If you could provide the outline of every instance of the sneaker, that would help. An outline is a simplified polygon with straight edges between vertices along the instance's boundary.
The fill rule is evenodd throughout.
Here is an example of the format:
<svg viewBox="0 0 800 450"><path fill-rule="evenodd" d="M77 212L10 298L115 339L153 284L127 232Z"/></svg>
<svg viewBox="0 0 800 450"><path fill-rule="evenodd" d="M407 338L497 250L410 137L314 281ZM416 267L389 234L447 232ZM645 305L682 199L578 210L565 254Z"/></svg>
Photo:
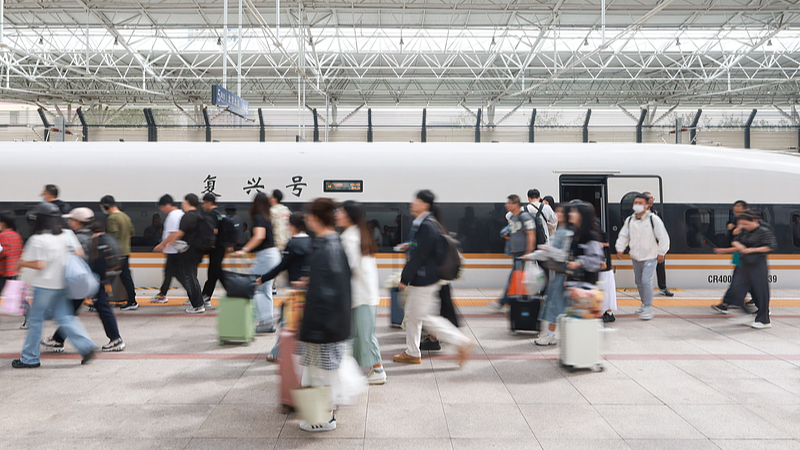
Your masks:
<svg viewBox="0 0 800 450"><path fill-rule="evenodd" d="M26 318L23 323L24 324L21 324L19 328L23 330L27 330L28 328L28 322Z"/></svg>
<svg viewBox="0 0 800 450"><path fill-rule="evenodd" d="M719 303L721 304L714 305L713 304L712 309L722 314L729 314L728 305L725 303Z"/></svg>
<svg viewBox="0 0 800 450"><path fill-rule="evenodd" d="M95 352L96 351L92 350L90 352L83 356L81 363L81 365L86 365L90 363L96 356Z"/></svg>
<svg viewBox="0 0 800 450"><path fill-rule="evenodd" d="M643 314L642 313L644 310L643 306L641 306L633 313L637 315Z"/></svg>
<svg viewBox="0 0 800 450"><path fill-rule="evenodd" d="M200 306L196 308L190 308L186 309L186 312L190 314L194 314L203 313L205 312L205 308L204 306Z"/></svg>
<svg viewBox="0 0 800 450"><path fill-rule="evenodd" d="M168 301L167 297L164 295L158 294L153 297L150 298L150 302L160 304L167 303Z"/></svg>
<svg viewBox="0 0 800 450"><path fill-rule="evenodd" d="M659 290L660 294L661 294L668 297L672 297L675 295L667 288L666 288L662 290Z"/></svg>
<svg viewBox="0 0 800 450"><path fill-rule="evenodd" d="M382 385L386 383L387 377L385 370L382 368L380 372L376 372L374 368L372 368L366 378L368 384L373 385Z"/></svg>
<svg viewBox="0 0 800 450"><path fill-rule="evenodd" d="M256 327L255 329L256 333L272 333L276 332L276 330L275 325L264 322L259 322Z"/></svg>
<svg viewBox="0 0 800 450"><path fill-rule="evenodd" d="M654 314L651 307L647 307L649 308L644 308L642 312L639 317L642 320L651 320L654 316Z"/></svg>
<svg viewBox="0 0 800 450"><path fill-rule="evenodd" d="M398 363L413 364L421 364L421 357L414 357L409 355L405 352L401 353L401 354L393 356L393 361Z"/></svg>
<svg viewBox="0 0 800 450"><path fill-rule="evenodd" d="M276 295L277 297L278 291L277 289L273 289L272 291L273 299Z"/></svg>
<svg viewBox="0 0 800 450"><path fill-rule="evenodd" d="M312 425L305 421L301 421L300 425L300 429L304 431L311 432L318 432L331 431L336 429L336 420L334 416L332 416L329 422L321 424Z"/></svg>
<svg viewBox="0 0 800 450"><path fill-rule="evenodd" d="M132 303L127 303L119 308L123 311L129 311L138 309L139 305L136 301Z"/></svg>
<svg viewBox="0 0 800 450"><path fill-rule="evenodd" d="M104 352L116 352L123 351L126 346L122 339L118 337L118 339L111 341L107 344L100 349Z"/></svg>
<svg viewBox="0 0 800 450"><path fill-rule="evenodd" d="M191 306L191 302L192 301L188 300L184 302L183 305L186 306Z"/></svg>
<svg viewBox="0 0 800 450"><path fill-rule="evenodd" d="M209 300L205 301L204 302L204 307L207 308L211 308L212 304L211 306L211 301Z"/></svg>
<svg viewBox="0 0 800 450"><path fill-rule="evenodd" d="M752 328L759 329L771 328L771 323L763 323L755 321L751 325Z"/></svg>
<svg viewBox="0 0 800 450"><path fill-rule="evenodd" d="M441 346L439 341L433 341L428 337L426 337L420 344L420 350L431 351L436 351L441 350Z"/></svg>
<svg viewBox="0 0 800 450"><path fill-rule="evenodd" d="M12 367L17 369L22 368L36 368L40 367L41 363L29 364L24 363L19 360L20 359L16 359L12 361Z"/></svg>
<svg viewBox="0 0 800 450"><path fill-rule="evenodd" d="M745 303L746 308L747 307L755 308L756 306L755 302L752 300L751 300Z"/></svg>
<svg viewBox="0 0 800 450"><path fill-rule="evenodd" d="M607 311L603 314L602 318L604 323L615 322L616 319L614 315L612 314Z"/></svg>
<svg viewBox="0 0 800 450"><path fill-rule="evenodd" d="M40 345L48 349L53 352L58 353L62 353L64 350L64 342L59 342L55 340L53 336L52 336L40 341Z"/></svg>
<svg viewBox="0 0 800 450"><path fill-rule="evenodd" d="M501 301L491 301L493 302L489 302L488 305L489 306L496 311L501 311L503 306L500 302Z"/></svg>
<svg viewBox="0 0 800 450"><path fill-rule="evenodd" d="M542 346L556 345L557 341L555 335L550 335L545 332L544 332L543 336L542 336L538 338L533 342L537 345Z"/></svg>

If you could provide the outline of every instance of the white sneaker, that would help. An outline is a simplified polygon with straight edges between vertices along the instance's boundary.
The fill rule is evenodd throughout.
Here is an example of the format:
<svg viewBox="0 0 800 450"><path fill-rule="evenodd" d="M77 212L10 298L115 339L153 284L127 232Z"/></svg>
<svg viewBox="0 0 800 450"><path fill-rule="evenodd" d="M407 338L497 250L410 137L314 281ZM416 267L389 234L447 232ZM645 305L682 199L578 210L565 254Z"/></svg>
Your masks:
<svg viewBox="0 0 800 450"><path fill-rule="evenodd" d="M639 315L643 313L644 309L643 305L642 307L641 305L635 312L636 315Z"/></svg>
<svg viewBox="0 0 800 450"><path fill-rule="evenodd" d="M186 312L190 314L194 314L203 313L205 312L205 308L204 306L200 306L196 308L190 308L186 309Z"/></svg>
<svg viewBox="0 0 800 450"><path fill-rule="evenodd" d="M366 379L370 385L382 385L386 383L387 377L385 370L383 370L380 372L376 372L374 368L372 368L366 378Z"/></svg>
<svg viewBox="0 0 800 450"><path fill-rule="evenodd" d="M759 329L771 328L771 323L763 323L755 321L751 325L752 328Z"/></svg>
<svg viewBox="0 0 800 450"><path fill-rule="evenodd" d="M542 346L556 345L557 341L555 337L555 335L551 336L545 332L543 337L538 338L533 342L537 345Z"/></svg>
<svg viewBox="0 0 800 450"><path fill-rule="evenodd" d="M316 432L331 431L336 429L336 420L333 416L330 421L322 424L312 425L305 421L300 421L300 429L304 431L311 432Z"/></svg>
<svg viewBox="0 0 800 450"><path fill-rule="evenodd" d="M642 320L649 320L653 319L654 315L653 311L652 313L652 308L643 308L641 314L640 312L639 318Z"/></svg>

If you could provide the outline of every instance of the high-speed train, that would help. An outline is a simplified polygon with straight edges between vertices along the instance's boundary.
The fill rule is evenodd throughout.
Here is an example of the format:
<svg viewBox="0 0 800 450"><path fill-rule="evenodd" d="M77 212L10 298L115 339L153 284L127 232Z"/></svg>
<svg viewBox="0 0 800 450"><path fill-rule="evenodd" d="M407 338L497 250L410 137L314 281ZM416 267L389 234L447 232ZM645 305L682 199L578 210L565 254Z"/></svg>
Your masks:
<svg viewBox="0 0 800 450"><path fill-rule="evenodd" d="M518 194L522 199L531 187L560 201L579 199L592 203L613 244L636 192L651 191L671 237L667 266L668 285L679 288L722 287L730 281L730 256L713 255L712 246L721 245L734 201L744 199L760 212L776 233L780 249L770 256L770 285L781 288L800 288L800 278L794 275L800 267L800 198L794 189L800 177L800 157L786 153L679 145L610 143L584 144L565 143L511 144L436 143L211 143L181 142L157 143L64 143L4 143L0 151L0 209L16 211L20 230L26 235L25 213L36 204L45 184L56 184L60 190L60 198L74 206L89 206L101 217L98 202L103 195L112 194L134 221L136 230L131 265L137 286L160 286L164 257L150 252L154 244L141 237L158 212L156 201L167 192L180 201L186 193L215 193L222 207L234 207L243 219L249 222L248 204L258 191L282 190L285 204L296 211L316 197L327 196L339 201L351 199L363 202L382 253L378 254L381 280L402 267L404 256L390 252L392 247L407 238L411 223L408 206L417 191L426 187L435 193L447 228L461 240L466 260L462 277L456 282L463 287L503 287L511 262L504 254L500 230L506 225L504 208L508 194ZM634 286L630 260L614 261L618 287Z"/></svg>

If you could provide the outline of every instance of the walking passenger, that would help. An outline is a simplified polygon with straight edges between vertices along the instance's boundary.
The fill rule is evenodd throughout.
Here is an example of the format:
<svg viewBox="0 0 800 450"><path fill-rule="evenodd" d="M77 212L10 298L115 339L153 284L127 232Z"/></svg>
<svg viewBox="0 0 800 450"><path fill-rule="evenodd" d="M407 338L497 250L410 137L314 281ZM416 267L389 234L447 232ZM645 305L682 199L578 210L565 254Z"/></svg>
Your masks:
<svg viewBox="0 0 800 450"><path fill-rule="evenodd" d="M665 261L657 262L656 270L656 274L658 289L661 294L668 297L675 296L667 287L666 278ZM649 192L642 193L648 197L648 203L645 209L661 219L660 213L654 206L654 196Z"/></svg>
<svg viewBox="0 0 800 450"><path fill-rule="evenodd" d="M558 224L558 220L553 210L549 204L542 202L540 191L537 189L530 189L527 194L529 202L527 210L535 219L540 213L543 218L545 223L545 235L548 242L554 234ZM537 221L536 226L540 225Z"/></svg>
<svg viewBox="0 0 800 450"><path fill-rule="evenodd" d="M200 234L199 226L201 221L205 220L198 211L199 199L195 194L187 194L182 203L183 216L181 217L178 231L173 232L156 247L153 251L163 251L172 243L178 252L175 256L174 275L185 289L192 306L185 311L189 314L206 312L197 275L198 267L203 257L203 253L197 244Z"/></svg>
<svg viewBox="0 0 800 450"><path fill-rule="evenodd" d="M353 355L360 367L370 367L367 377L368 384L379 385L384 384L387 378L382 364L378 340L375 334L377 307L380 302L377 262L374 256L377 251L377 246L372 237L367 224L365 210L359 202L347 201L336 210L335 218L336 226L344 229L341 235L341 241L348 260L351 272L351 291Z"/></svg>
<svg viewBox="0 0 800 450"><path fill-rule="evenodd" d="M741 231L734 239L732 245L739 254L738 273L734 275L731 284L724 297L723 304L740 306L748 312L743 303L748 291L753 292L757 310L754 322L748 322L753 328L762 329L771 327L769 312L770 293L768 279L767 253L774 251L777 247L777 242L774 234L768 226L761 223L759 214L751 211L744 211L739 217L738 223Z"/></svg>
<svg viewBox="0 0 800 450"><path fill-rule="evenodd" d="M350 267L339 237L334 228L334 204L332 200L318 197L312 204L306 219L307 226L315 235L312 254L309 259L310 270L305 309L299 336L298 354L302 356L303 375L302 373L303 386L331 386L331 402L340 395L338 371L346 350L346 342L349 336L351 327L351 298ZM304 421L300 422L300 428L305 431L314 432L335 430L336 420L332 409L329 421L321 424L310 424Z"/></svg>
<svg viewBox="0 0 800 450"><path fill-rule="evenodd" d="M52 184L47 184L45 187L41 195L44 202L51 203L57 206L61 214L67 214L70 210L70 206L59 198L59 190L57 186Z"/></svg>
<svg viewBox="0 0 800 450"><path fill-rule="evenodd" d="M393 357L394 362L417 364L421 364L420 340L423 324L428 331L437 335L439 339L457 346L459 350L458 363L463 366L470 353L474 343L447 320L439 315L440 307L438 294L441 288L440 278L437 273L437 241L442 231L431 213L434 207L434 194L428 190L421 190L410 204L410 212L415 217L414 224L419 230L412 239L410 247L410 258L403 269L398 287L401 291L408 289L405 308L406 332L406 341L407 349L402 353ZM519 197L516 204L519 210Z"/></svg>
<svg viewBox="0 0 800 450"><path fill-rule="evenodd" d="M558 223L556 231L547 247L547 253L552 267L560 267L552 272L552 277L548 284L544 302L540 310L538 319L542 322L542 330L539 337L535 342L541 345L552 345L556 343L555 334L557 317L566 309L565 287L566 271L560 269L562 265L566 269L566 263L570 253L574 230L569 224L569 213L572 205L556 205L555 212Z"/></svg>
<svg viewBox="0 0 800 450"><path fill-rule="evenodd" d="M86 364L93 359L97 345L88 337L85 329L78 318L72 314L72 307L66 299L65 290L65 264L71 252L82 257L83 251L75 235L70 230L62 230L62 219L58 206L48 203L42 203L37 206L29 218L35 222L32 236L28 239L19 264L20 268L29 269L34 272L30 283L34 288L33 301L28 316L29 328L20 358L12 362L13 368L35 368L40 366L40 341L45 311L52 311L53 316L83 358L81 364Z"/></svg>
<svg viewBox="0 0 800 450"><path fill-rule="evenodd" d="M129 216L120 210L116 204L114 197L107 195L100 200L100 205L103 212L108 215L106 222L106 232L115 238L119 244L122 253L120 273L119 276L122 284L126 290L128 299L125 305L121 306L121 311L136 310L139 306L136 300L135 289L130 269L130 258L131 238L135 233L134 227Z"/></svg>
<svg viewBox="0 0 800 450"><path fill-rule="evenodd" d="M222 229L226 214L216 205L216 195L209 193L204 195L202 205L203 213L211 217L215 226L215 234L216 236L215 245L209 253L209 264L207 274L207 279L202 290L202 295L205 307L209 307L216 285L220 278L222 273L222 263L227 250L233 246L233 242L224 242L226 238Z"/></svg>
<svg viewBox="0 0 800 450"><path fill-rule="evenodd" d="M275 245L279 252L283 252L291 236L289 230L289 219L291 212L288 207L282 204L283 195L281 190L274 190L269 198L270 206L270 216L273 229L273 233ZM273 296L277 295L277 283L273 282L272 290Z"/></svg>
<svg viewBox="0 0 800 450"><path fill-rule="evenodd" d="M652 306L653 292L652 282L657 263L665 261L665 255L669 250L670 240L662 220L646 209L649 198L643 194L639 194L635 197L633 207L634 213L626 219L616 241L617 256L621 260L624 251L628 248L633 265L636 285L643 305L636 312L642 320L649 320L653 318Z"/></svg>
<svg viewBox="0 0 800 450"><path fill-rule="evenodd" d="M164 268L164 278L159 293L150 299L151 303L165 303L168 301L166 297L171 284L172 278L177 276L177 268L178 252L172 243L178 239L178 237L170 238L171 235L179 232L180 223L184 213L181 209L175 206L173 199L170 195L166 194L160 198L158 205L159 209L166 217L164 222L161 243L157 244L153 250L155 252L163 252L166 256L166 260ZM163 243L169 239L168 243Z"/></svg>
<svg viewBox="0 0 800 450"><path fill-rule="evenodd" d="M255 263L252 268L252 274L261 275L272 269L280 263L280 253L274 244L273 230L271 222L269 200L266 194L258 193L253 200L250 211L253 222L253 232L252 237L240 250L236 252L237 256L243 256L247 253L251 252L255 254ZM258 321L256 328L256 333L272 333L276 331L273 321L273 296L272 287L274 280L268 280L257 288L254 299Z"/></svg>
<svg viewBox="0 0 800 450"><path fill-rule="evenodd" d="M511 301L508 294L512 277L515 270L520 270L519 266L523 263L519 258L523 255L532 253L535 248L536 242L536 226L534 218L527 212L521 208L520 199L517 195L508 195L506 209L511 217L506 216L509 223L509 234L505 237L509 242L509 252L513 257L512 271L509 275L509 282L506 287L503 298L497 302L490 303L491 306L498 310Z"/></svg>
<svg viewBox="0 0 800 450"><path fill-rule="evenodd" d="M604 299L601 305L601 311L604 311L602 318L604 323L614 322L616 320L614 313L617 309L616 283L612 263L610 246L607 233L603 232L598 218L595 223L595 230L601 238L601 242L603 249L604 262L598 274L598 283L601 283L604 294Z"/></svg>
<svg viewBox="0 0 800 450"><path fill-rule="evenodd" d="M18 266L23 247L23 241L16 229L15 218L12 211L3 211L0 215L0 293L1 293L7 281L16 279L19 273ZM26 313L24 321L20 328L27 329L27 315Z"/></svg>
<svg viewBox="0 0 800 450"><path fill-rule="evenodd" d="M733 217L727 224L727 229L723 246L714 249L715 254L733 254L732 262L734 269L732 276L732 280L741 275L741 269L739 269L740 259L737 250L733 245L734 240L741 232L743 228L738 224L738 220L745 211L749 210L749 205L743 200L737 200L732 207ZM723 314L728 314L728 307L731 306L725 303L723 297L723 302L717 305L712 306L713 309ZM756 294L751 289L751 301L744 304L748 307L755 307L757 298Z"/></svg>
<svg viewBox="0 0 800 450"><path fill-rule="evenodd" d="M113 275L109 275L109 271L115 269L107 265L107 258L114 257L121 260L121 253L120 246L110 234L104 233L102 223L94 219L94 213L88 208L75 208L65 217L71 229L75 232L84 252L84 259L92 270L98 277L100 284L98 292L93 300L93 304L102 323L109 342L100 349L104 352L114 352L123 351L126 346L119 333L117 322L112 309L108 302L106 287L113 279ZM65 334L62 328L58 328L52 337L44 340L40 343L55 352L62 352L64 348ZM72 299L73 312L76 313L84 299Z"/></svg>

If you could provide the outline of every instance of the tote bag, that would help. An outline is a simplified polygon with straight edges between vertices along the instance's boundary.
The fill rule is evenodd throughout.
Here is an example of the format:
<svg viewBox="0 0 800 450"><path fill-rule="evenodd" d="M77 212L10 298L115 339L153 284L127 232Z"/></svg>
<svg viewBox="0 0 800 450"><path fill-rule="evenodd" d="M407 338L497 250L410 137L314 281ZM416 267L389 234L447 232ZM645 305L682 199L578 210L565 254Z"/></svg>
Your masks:
<svg viewBox="0 0 800 450"><path fill-rule="evenodd" d="M330 420L331 410L331 388L327 386L311 387L292 390L292 395L300 418L308 423L313 425L326 423Z"/></svg>
<svg viewBox="0 0 800 450"><path fill-rule="evenodd" d="M18 280L7 280L0 296L2 299L2 303L0 303L0 314L4 314L18 316L24 315L25 310L23 305L25 302L24 298L25 292L25 282Z"/></svg>

